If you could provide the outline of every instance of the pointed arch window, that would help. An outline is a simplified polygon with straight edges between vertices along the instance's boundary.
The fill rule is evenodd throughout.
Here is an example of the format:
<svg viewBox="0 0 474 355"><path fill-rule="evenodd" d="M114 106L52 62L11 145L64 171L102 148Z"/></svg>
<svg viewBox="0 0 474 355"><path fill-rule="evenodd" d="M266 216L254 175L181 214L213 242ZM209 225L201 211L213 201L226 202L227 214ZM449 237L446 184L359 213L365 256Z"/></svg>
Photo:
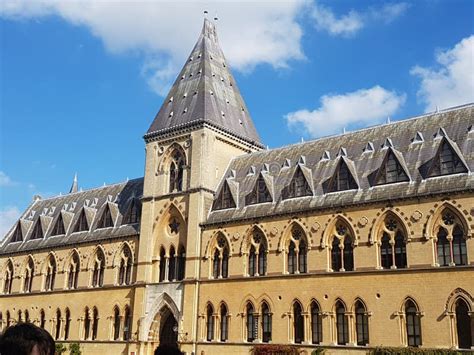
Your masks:
<svg viewBox="0 0 474 355"><path fill-rule="evenodd" d="M26 323L30 323L30 318L29 311L27 310L25 310L25 321Z"/></svg>
<svg viewBox="0 0 474 355"><path fill-rule="evenodd" d="M170 281L172 281L176 280L176 261L175 248L172 246L171 246L169 254L169 258L168 275L168 280Z"/></svg>
<svg viewBox="0 0 474 355"><path fill-rule="evenodd" d="M302 309L301 305L297 302L295 302L293 306L294 332L294 342L296 343L300 343L304 342L304 317L302 313Z"/></svg>
<svg viewBox="0 0 474 355"><path fill-rule="evenodd" d="M131 314L130 309L128 306L125 308L124 317L124 321L123 336L123 340L127 341L130 340L131 328Z"/></svg>
<svg viewBox="0 0 474 355"><path fill-rule="evenodd" d="M467 169L462 161L458 155L451 146L445 138L441 142L440 146L432 162L429 173L429 177L439 176L453 174L462 173L466 173Z"/></svg>
<svg viewBox="0 0 474 355"><path fill-rule="evenodd" d="M305 239L304 232L298 227L293 227L291 233L290 241L289 243L287 259L288 263L288 273L292 274L299 273L307 273L307 247Z"/></svg>
<svg viewBox="0 0 474 355"><path fill-rule="evenodd" d="M289 184L283 189L282 194L282 199L288 199L301 197L308 196L312 196L313 193L309 184L300 166L297 167Z"/></svg>
<svg viewBox="0 0 474 355"><path fill-rule="evenodd" d="M177 269L176 273L177 275L176 279L179 281L183 280L185 276L185 273L186 257L185 249L181 244L178 249L177 260Z"/></svg>
<svg viewBox="0 0 474 355"><path fill-rule="evenodd" d="M12 290L12 286L14 274L14 270L13 265L11 261L9 261L6 268L4 280L4 288L3 293L6 294L11 294Z"/></svg>
<svg viewBox="0 0 474 355"><path fill-rule="evenodd" d="M89 226L85 212L85 211L83 208L80 213L79 217L76 223L74 230L74 232L88 231L89 230Z"/></svg>
<svg viewBox="0 0 474 355"><path fill-rule="evenodd" d="M89 308L86 307L84 315L84 340L89 340L90 334L91 321L90 317L90 313Z"/></svg>
<svg viewBox="0 0 474 355"><path fill-rule="evenodd" d="M70 327L71 319L70 310L68 309L66 309L65 316L64 337L64 340L68 340L69 338Z"/></svg>
<svg viewBox="0 0 474 355"><path fill-rule="evenodd" d="M344 345L348 343L349 341L348 323L345 306L342 302L338 301L336 304L336 318L337 340L337 344L340 345Z"/></svg>
<svg viewBox="0 0 474 355"><path fill-rule="evenodd" d="M175 151L172 155L172 161L170 165L169 193L182 191L183 185L184 160L182 155L179 151Z"/></svg>
<svg viewBox="0 0 474 355"><path fill-rule="evenodd" d="M467 255L466 238L463 226L459 219L450 210L446 209L441 215L438 229L436 245L438 264L441 266L452 266L467 265Z"/></svg>
<svg viewBox="0 0 474 355"><path fill-rule="evenodd" d="M107 228L112 227L115 225L114 224L110 208L107 204L103 212L100 220L98 226L98 228Z"/></svg>
<svg viewBox="0 0 474 355"><path fill-rule="evenodd" d="M254 313L255 313L254 306L250 303L248 303L246 309L246 316L247 338L247 342L252 342L256 340L257 336L258 326L257 322L257 318Z"/></svg>
<svg viewBox="0 0 474 355"><path fill-rule="evenodd" d="M207 309L206 316L207 334L206 339L207 341L211 341L214 340L214 311L212 306L208 304Z"/></svg>
<svg viewBox="0 0 474 355"><path fill-rule="evenodd" d="M68 271L68 289L76 289L78 285L78 280L80 268L80 263L78 253L74 252L71 258Z"/></svg>
<svg viewBox="0 0 474 355"><path fill-rule="evenodd" d="M11 242L18 242L23 241L23 235L21 227L21 223L19 222L18 222L12 237Z"/></svg>
<svg viewBox="0 0 474 355"><path fill-rule="evenodd" d="M227 241L223 235L218 235L217 238L216 245L214 250L212 264L213 262L213 278L228 278L228 267L229 249Z"/></svg>
<svg viewBox="0 0 474 355"><path fill-rule="evenodd" d="M93 263L92 285L92 287L102 287L103 285L104 274L105 268L105 257L101 249L97 249Z"/></svg>
<svg viewBox="0 0 474 355"><path fill-rule="evenodd" d="M121 285L129 285L131 281L132 265L133 267L132 255L130 249L126 244L123 248L121 255L119 270L118 284Z"/></svg>
<svg viewBox="0 0 474 355"><path fill-rule="evenodd" d="M36 223L34 228L30 239L42 239L43 237L43 230L42 226L41 219L39 218Z"/></svg>
<svg viewBox="0 0 474 355"><path fill-rule="evenodd" d="M167 260L165 251L163 247L162 247L160 251L159 271L159 282L161 282L165 281L166 273L166 262Z"/></svg>
<svg viewBox="0 0 474 355"><path fill-rule="evenodd" d="M220 308L220 341L224 342L228 340L228 312L227 308L225 304L222 304Z"/></svg>
<svg viewBox="0 0 474 355"><path fill-rule="evenodd" d="M98 335L99 318L99 314L97 308L94 307L93 311L93 315L92 334L92 340L96 340Z"/></svg>
<svg viewBox="0 0 474 355"><path fill-rule="evenodd" d="M54 290L55 279L57 270L57 268L55 259L51 254L47 260L46 271L45 288L44 286L45 291L50 291Z"/></svg>
<svg viewBox="0 0 474 355"><path fill-rule="evenodd" d="M64 221L63 220L62 213L60 213L57 219L53 229L51 233L51 237L52 236L64 235L65 233Z"/></svg>
<svg viewBox="0 0 474 355"><path fill-rule="evenodd" d="M328 192L334 192L355 189L359 188L356 182L345 161L341 159L337 166L335 171L329 183Z"/></svg>
<svg viewBox="0 0 474 355"><path fill-rule="evenodd" d="M7 311L6 314L6 327L9 327L11 324L11 316L9 311Z"/></svg>
<svg viewBox="0 0 474 355"><path fill-rule="evenodd" d="M23 290L25 293L29 293L32 291L32 287L34 275L34 264L31 258L28 261L25 271L25 275L24 282Z"/></svg>
<svg viewBox="0 0 474 355"><path fill-rule="evenodd" d="M272 201L272 198L266 184L265 179L264 179L262 174L260 174L257 180L253 189L246 197L246 205L257 204L261 203L270 202Z"/></svg>
<svg viewBox="0 0 474 355"><path fill-rule="evenodd" d="M342 223L337 223L336 226L335 233L333 237L331 251L331 263L333 271L350 271L354 270L353 243L353 239L349 232L349 229Z"/></svg>
<svg viewBox="0 0 474 355"><path fill-rule="evenodd" d="M261 309L262 315L262 341L266 343L266 342L270 342L272 338L272 315L269 308L268 304L264 302L262 305Z"/></svg>
<svg viewBox="0 0 474 355"><path fill-rule="evenodd" d="M56 312L55 327L55 340L56 340L60 339L62 323L61 311L58 308Z"/></svg>
<svg viewBox="0 0 474 355"><path fill-rule="evenodd" d="M368 315L368 314L364 305L362 302L358 301L355 306L356 326L357 345L364 345L362 346L368 345L369 341Z"/></svg>
<svg viewBox="0 0 474 355"><path fill-rule="evenodd" d="M45 313L43 309L41 309L40 314L40 328L44 329L45 327L46 320L45 317Z"/></svg>
<svg viewBox="0 0 474 355"><path fill-rule="evenodd" d="M389 149L387 154L382 164L377 173L375 184L379 185L392 183L409 181L408 175L403 168L401 164L391 149Z"/></svg>
<svg viewBox="0 0 474 355"><path fill-rule="evenodd" d="M266 240L263 234L259 231L254 231L251 241L251 246L249 252L249 257L248 272L249 276L261 276L266 275L267 267L267 245Z"/></svg>
<svg viewBox="0 0 474 355"><path fill-rule="evenodd" d="M456 322L456 328L458 343L458 348L463 349L471 349L473 345L472 330L472 323L468 305L466 303L461 297L456 302L455 306Z"/></svg>
<svg viewBox="0 0 474 355"><path fill-rule="evenodd" d="M126 214L124 219L123 224L132 224L137 223L140 221L141 207L140 203L133 199L128 210L127 214Z"/></svg>
<svg viewBox="0 0 474 355"><path fill-rule="evenodd" d="M311 326L312 344L320 344L322 341L322 315L320 311L319 305L314 301L311 304Z"/></svg>
<svg viewBox="0 0 474 355"><path fill-rule="evenodd" d="M213 210L217 210L235 208L236 206L235 202L230 189L229 185L227 181L225 181L220 192L217 197L213 202L213 206L212 208Z"/></svg>
<svg viewBox="0 0 474 355"><path fill-rule="evenodd" d="M416 306L411 300L407 300L405 304L406 331L407 337L408 346L412 346L417 347L422 345L421 330L421 318Z"/></svg>
<svg viewBox="0 0 474 355"><path fill-rule="evenodd" d="M120 336L120 331L121 321L119 308L116 306L114 309L114 324L113 322L114 332L113 339L115 340L119 340Z"/></svg>
<svg viewBox="0 0 474 355"><path fill-rule="evenodd" d="M380 253L381 267L385 269L406 268L407 266L406 243L405 233L400 224L395 218L388 216L384 221L382 228L382 235L380 247Z"/></svg>

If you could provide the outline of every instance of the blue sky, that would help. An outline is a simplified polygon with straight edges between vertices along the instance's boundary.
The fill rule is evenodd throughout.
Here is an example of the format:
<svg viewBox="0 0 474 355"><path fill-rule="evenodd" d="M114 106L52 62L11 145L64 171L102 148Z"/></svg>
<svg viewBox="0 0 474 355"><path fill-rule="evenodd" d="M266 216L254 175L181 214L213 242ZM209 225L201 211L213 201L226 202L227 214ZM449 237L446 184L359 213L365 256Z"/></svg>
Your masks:
<svg viewBox="0 0 474 355"><path fill-rule="evenodd" d="M0 235L4 234L36 193L45 197L68 192L74 173L78 173L80 187L85 189L141 176L144 168L144 143L142 138L160 106L167 89L184 62L199 34L204 9L219 17L217 24L220 41L263 142L271 148L334 133L385 122L388 116L395 120L474 101L474 2L469 0L421 1L274 1L212 2L194 1L182 2L142 1L138 2L23 0L4 0L0 5L0 139Z"/></svg>

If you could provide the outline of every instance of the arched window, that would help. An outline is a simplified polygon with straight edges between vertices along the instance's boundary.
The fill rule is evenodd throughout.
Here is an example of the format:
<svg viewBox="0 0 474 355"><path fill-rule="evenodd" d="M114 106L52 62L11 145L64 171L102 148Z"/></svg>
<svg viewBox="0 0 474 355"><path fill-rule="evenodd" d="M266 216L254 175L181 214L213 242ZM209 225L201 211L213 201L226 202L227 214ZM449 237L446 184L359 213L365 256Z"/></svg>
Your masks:
<svg viewBox="0 0 474 355"><path fill-rule="evenodd" d="M120 312L118 307L116 307L115 306L114 311L113 330L114 328L113 339L115 340L119 340L120 336L120 324L121 326Z"/></svg>
<svg viewBox="0 0 474 355"><path fill-rule="evenodd" d="M55 258L51 255L50 255L47 261L46 270L45 288L44 286L45 291L50 291L54 290L55 279L57 270Z"/></svg>
<svg viewBox="0 0 474 355"><path fill-rule="evenodd" d="M214 340L214 311L212 306L208 304L207 309L206 319L207 331L207 338L206 336L207 341L211 341Z"/></svg>
<svg viewBox="0 0 474 355"><path fill-rule="evenodd" d="M455 310L456 314L456 327L458 342L458 347L462 349L471 349L473 344L472 340L472 324L468 306L463 299L459 298L456 302L456 306Z"/></svg>
<svg viewBox="0 0 474 355"><path fill-rule="evenodd" d="M301 305L297 302L295 302L293 306L294 332L294 342L297 343L302 343L304 340L304 317L302 313L302 309Z"/></svg>
<svg viewBox="0 0 474 355"><path fill-rule="evenodd" d="M304 236L304 232L298 227L292 227L291 235L288 250L288 273L292 274L299 273L307 273L307 247Z"/></svg>
<svg viewBox="0 0 474 355"><path fill-rule="evenodd" d="M269 307L265 301L262 305L261 309L262 315L262 341L265 342L270 342L272 338L272 315L270 311Z"/></svg>
<svg viewBox="0 0 474 355"><path fill-rule="evenodd" d="M130 206L125 216L124 216L122 224L132 224L137 223L140 221L141 207L140 203L133 199L130 204Z"/></svg>
<svg viewBox="0 0 474 355"><path fill-rule="evenodd" d="M388 216L384 221L382 228L382 234L380 248L380 253L381 267L385 269L402 268L406 268L407 264L405 233L397 220L391 216Z"/></svg>
<svg viewBox="0 0 474 355"><path fill-rule="evenodd" d="M46 323L45 313L43 309L40 312L40 326L43 330L45 327L45 321Z"/></svg>
<svg viewBox="0 0 474 355"><path fill-rule="evenodd" d="M29 258L25 271L25 273L24 284L23 289L25 293L28 293L32 291L32 286L34 274L34 264L31 258Z"/></svg>
<svg viewBox="0 0 474 355"><path fill-rule="evenodd" d="M108 204L107 204L99 221L97 228L107 228L112 227L115 225L114 224L111 212L109 207Z"/></svg>
<svg viewBox="0 0 474 355"><path fill-rule="evenodd" d="M177 280L180 281L184 279L185 275L186 256L184 247L181 245L178 250L177 259Z"/></svg>
<svg viewBox="0 0 474 355"><path fill-rule="evenodd" d="M56 325L55 332L55 338L56 340L60 339L61 328L62 324L61 312L58 308L56 312L55 327Z"/></svg>
<svg viewBox="0 0 474 355"><path fill-rule="evenodd" d="M375 180L375 185L394 183L400 182L409 181L409 179L404 169L390 147L376 175Z"/></svg>
<svg viewBox="0 0 474 355"><path fill-rule="evenodd" d="M344 305L342 302L338 301L336 304L336 317L337 339L337 344L340 345L344 345L348 343L349 341L348 322L346 314L346 310Z"/></svg>
<svg viewBox="0 0 474 355"><path fill-rule="evenodd" d="M311 326L312 344L320 344L322 341L322 317L319 306L318 305L314 300L311 304Z"/></svg>
<svg viewBox="0 0 474 355"><path fill-rule="evenodd" d="M89 340L90 334L90 328L91 324L90 313L89 308L86 307L84 315L84 340Z"/></svg>
<svg viewBox="0 0 474 355"><path fill-rule="evenodd" d="M272 197L268 189L264 178L262 174L260 174L256 181L253 189L245 198L246 205L256 204L268 202L272 202Z"/></svg>
<svg viewBox="0 0 474 355"><path fill-rule="evenodd" d="M289 184L290 185L285 186L282 192L282 199L287 199L300 197L307 196L312 196L312 190L305 177L301 167L297 166L294 174Z"/></svg>
<svg viewBox="0 0 474 355"><path fill-rule="evenodd" d="M11 294L12 290L12 285L13 281L14 271L13 265L11 261L9 261L6 268L5 275L4 288L3 293L6 294Z"/></svg>
<svg viewBox="0 0 474 355"><path fill-rule="evenodd" d="M10 324L11 322L11 318L10 313L8 310L6 313L6 327L8 327L12 324Z"/></svg>
<svg viewBox="0 0 474 355"><path fill-rule="evenodd" d="M75 251L71 258L69 266L68 275L68 289L76 289L78 285L78 281L80 266L79 256L78 255Z"/></svg>
<svg viewBox="0 0 474 355"><path fill-rule="evenodd" d="M119 269L119 277L118 284L121 285L129 285L131 281L132 265L133 265L132 256L130 249L126 244L122 250Z"/></svg>
<svg viewBox="0 0 474 355"><path fill-rule="evenodd" d="M71 319L70 310L68 309L66 309L65 316L64 337L64 340L68 340L69 339L69 335Z"/></svg>
<svg viewBox="0 0 474 355"><path fill-rule="evenodd" d="M462 224L456 216L450 210L446 209L442 214L438 231L436 244L438 264L441 266L450 266L467 265L467 257L466 238Z"/></svg>
<svg viewBox="0 0 474 355"><path fill-rule="evenodd" d="M461 160L458 155L450 145L446 139L444 137L435 156L432 161L432 164L429 170L429 177L461 173L467 172L466 168Z"/></svg>
<svg viewBox="0 0 474 355"><path fill-rule="evenodd" d="M356 329L357 341L357 345L367 345L369 342L368 316L368 315L363 303L359 301L355 304L356 322Z"/></svg>
<svg viewBox="0 0 474 355"><path fill-rule="evenodd" d="M105 257L101 249L97 249L94 260L93 268L92 287L101 287L103 286L103 282L105 266Z"/></svg>
<svg viewBox="0 0 474 355"><path fill-rule="evenodd" d="M96 340L97 339L98 331L98 327L99 317L97 308L94 308L93 311L93 315L92 334L92 340Z"/></svg>
<svg viewBox="0 0 474 355"><path fill-rule="evenodd" d="M266 275L267 267L267 245L266 240L263 234L259 231L254 231L251 241L251 245L249 253L249 261L248 270L249 276L259 276Z"/></svg>
<svg viewBox="0 0 474 355"><path fill-rule="evenodd" d="M253 342L257 337L257 330L258 325L257 324L257 320L254 313L255 311L253 305L250 303L248 303L246 309L246 315L247 337L247 342Z"/></svg>
<svg viewBox="0 0 474 355"><path fill-rule="evenodd" d="M177 192L182 191L183 185L183 181L184 161L183 157L179 151L175 151L172 155L172 161L170 165L170 175L169 188L169 192Z"/></svg>
<svg viewBox="0 0 474 355"><path fill-rule="evenodd" d="M169 254L169 262L168 275L168 279L169 281L173 281L176 280L176 259L175 250L173 246L171 246Z"/></svg>
<svg viewBox="0 0 474 355"><path fill-rule="evenodd" d="M25 322L30 323L30 318L28 310L25 310Z"/></svg>
<svg viewBox="0 0 474 355"><path fill-rule="evenodd" d="M124 321L123 336L123 340L127 341L130 340L131 328L131 318L130 309L128 306L125 308L124 317Z"/></svg>
<svg viewBox="0 0 474 355"><path fill-rule="evenodd" d="M421 330L421 321L419 313L415 304L411 300L407 300L405 304L406 329L408 346L412 346L417 347L422 345Z"/></svg>
<svg viewBox="0 0 474 355"><path fill-rule="evenodd" d="M223 235L218 235L216 244L215 249L213 255L213 278L228 278L228 267L229 249L227 241Z"/></svg>
<svg viewBox="0 0 474 355"><path fill-rule="evenodd" d="M224 342L228 340L228 312L227 308L223 303L220 308L220 340Z"/></svg>
<svg viewBox="0 0 474 355"><path fill-rule="evenodd" d="M333 271L352 271L354 268L353 249L353 245L352 238L346 225L342 223L337 223L331 246L331 265Z"/></svg>
<svg viewBox="0 0 474 355"><path fill-rule="evenodd" d="M159 271L159 282L161 282L165 281L166 271L166 254L164 248L162 247L160 251Z"/></svg>

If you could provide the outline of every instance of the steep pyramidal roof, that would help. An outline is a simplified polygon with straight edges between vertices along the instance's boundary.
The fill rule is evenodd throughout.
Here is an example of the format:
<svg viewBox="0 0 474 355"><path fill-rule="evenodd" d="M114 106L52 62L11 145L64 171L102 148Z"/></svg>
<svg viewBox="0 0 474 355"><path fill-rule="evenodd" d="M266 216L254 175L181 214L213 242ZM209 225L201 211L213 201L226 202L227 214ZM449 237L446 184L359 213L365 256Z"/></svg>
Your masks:
<svg viewBox="0 0 474 355"><path fill-rule="evenodd" d="M241 139L253 145L262 146L260 139L239 90L227 64L223 53L219 45L214 24L205 19L202 31L196 44L174 84L145 136L145 140L176 129L194 125L206 124L216 127Z"/></svg>

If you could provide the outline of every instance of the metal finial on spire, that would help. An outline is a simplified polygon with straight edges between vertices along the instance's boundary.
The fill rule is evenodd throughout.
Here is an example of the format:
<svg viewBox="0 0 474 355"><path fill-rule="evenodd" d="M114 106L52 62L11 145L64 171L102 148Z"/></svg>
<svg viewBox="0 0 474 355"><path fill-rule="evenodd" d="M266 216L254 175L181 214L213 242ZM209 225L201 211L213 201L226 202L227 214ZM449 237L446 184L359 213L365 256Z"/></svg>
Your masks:
<svg viewBox="0 0 474 355"><path fill-rule="evenodd" d="M214 21L217 21L218 20L217 11L215 12Z"/></svg>
<svg viewBox="0 0 474 355"><path fill-rule="evenodd" d="M69 193L74 193L78 192L78 184L77 173L75 173L72 185L70 189Z"/></svg>

